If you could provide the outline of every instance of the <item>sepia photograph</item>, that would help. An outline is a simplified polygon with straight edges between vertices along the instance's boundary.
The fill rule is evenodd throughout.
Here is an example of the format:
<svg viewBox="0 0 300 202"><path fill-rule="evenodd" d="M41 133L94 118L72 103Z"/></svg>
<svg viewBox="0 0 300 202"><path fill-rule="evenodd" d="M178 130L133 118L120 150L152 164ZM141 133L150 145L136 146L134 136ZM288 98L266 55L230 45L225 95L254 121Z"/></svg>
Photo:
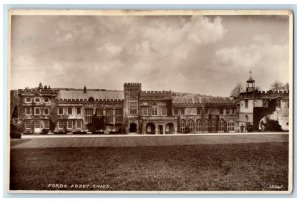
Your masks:
<svg viewBox="0 0 300 202"><path fill-rule="evenodd" d="M11 9L9 13L8 59L8 125L7 141L9 182L6 189L11 193L161 193L187 193L191 194L212 193L242 193L283 194L292 193L293 186L293 13L287 10L165 10L144 11L132 10L25 10Z"/></svg>

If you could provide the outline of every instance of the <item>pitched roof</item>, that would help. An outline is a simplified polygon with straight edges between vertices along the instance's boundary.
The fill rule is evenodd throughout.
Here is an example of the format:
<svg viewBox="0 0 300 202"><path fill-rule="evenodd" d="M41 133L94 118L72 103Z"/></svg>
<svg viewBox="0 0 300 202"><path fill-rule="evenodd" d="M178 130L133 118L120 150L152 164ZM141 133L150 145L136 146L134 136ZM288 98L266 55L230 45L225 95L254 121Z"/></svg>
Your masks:
<svg viewBox="0 0 300 202"><path fill-rule="evenodd" d="M84 99L88 100L91 96L92 97L95 99L101 100L105 99L112 100L122 100L124 99L124 95L123 91L108 90L102 91L104 90L95 89L97 90L89 90L88 88L86 93L84 93L82 89L74 89L70 90L66 89L64 90L59 90L58 97L58 99Z"/></svg>
<svg viewBox="0 0 300 202"><path fill-rule="evenodd" d="M218 97L206 96L202 96L195 94L187 94L189 95L178 96L174 96L173 99L172 103L177 104L202 104L215 103L219 104L230 103L234 103L234 99L233 101L230 97Z"/></svg>

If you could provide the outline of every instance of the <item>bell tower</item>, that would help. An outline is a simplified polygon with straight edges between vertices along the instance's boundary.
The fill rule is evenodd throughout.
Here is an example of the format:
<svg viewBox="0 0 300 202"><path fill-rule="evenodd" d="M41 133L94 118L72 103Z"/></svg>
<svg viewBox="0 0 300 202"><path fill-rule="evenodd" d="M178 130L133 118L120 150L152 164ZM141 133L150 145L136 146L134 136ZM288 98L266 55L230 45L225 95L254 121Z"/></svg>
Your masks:
<svg viewBox="0 0 300 202"><path fill-rule="evenodd" d="M249 73L250 73L250 76L248 80L247 79L246 88L246 92L251 92L255 91L255 80L253 79L251 74L252 74L251 70Z"/></svg>

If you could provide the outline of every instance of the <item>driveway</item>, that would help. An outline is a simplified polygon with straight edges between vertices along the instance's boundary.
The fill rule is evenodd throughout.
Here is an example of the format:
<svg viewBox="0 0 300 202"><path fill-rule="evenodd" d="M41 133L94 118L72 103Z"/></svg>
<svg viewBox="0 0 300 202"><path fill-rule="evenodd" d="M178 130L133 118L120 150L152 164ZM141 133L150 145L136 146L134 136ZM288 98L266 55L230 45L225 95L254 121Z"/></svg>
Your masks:
<svg viewBox="0 0 300 202"><path fill-rule="evenodd" d="M147 146L179 145L189 145L212 144L233 144L252 143L275 142L288 142L289 138L289 133L222 133L224 134L217 133L213 134L193 134L159 135L138 135L134 134L126 135L59 135L25 135L19 140L11 140L11 148L44 148L67 147L124 147Z"/></svg>

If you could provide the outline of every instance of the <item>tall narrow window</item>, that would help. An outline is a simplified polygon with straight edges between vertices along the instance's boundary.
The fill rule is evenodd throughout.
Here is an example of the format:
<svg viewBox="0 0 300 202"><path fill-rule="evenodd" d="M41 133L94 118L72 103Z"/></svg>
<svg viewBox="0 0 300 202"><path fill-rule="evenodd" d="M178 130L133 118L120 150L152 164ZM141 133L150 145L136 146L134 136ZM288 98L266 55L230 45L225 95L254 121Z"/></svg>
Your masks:
<svg viewBox="0 0 300 202"><path fill-rule="evenodd" d="M106 121L110 123L113 123L113 109L106 109Z"/></svg>
<svg viewBox="0 0 300 202"><path fill-rule="evenodd" d="M73 121L72 120L68 120L67 123L67 127L68 129L72 129L73 127Z"/></svg>
<svg viewBox="0 0 300 202"><path fill-rule="evenodd" d="M41 113L40 108L39 107L35 107L34 110L34 115L40 115Z"/></svg>
<svg viewBox="0 0 300 202"><path fill-rule="evenodd" d="M30 107L26 107L25 110L25 114L27 115L31 115L31 108Z"/></svg>
<svg viewBox="0 0 300 202"><path fill-rule="evenodd" d="M82 129L82 120L77 120L76 123L76 128L78 129Z"/></svg>
<svg viewBox="0 0 300 202"><path fill-rule="evenodd" d="M63 115L63 108L61 107L59 108L58 109L58 113L59 115Z"/></svg>
<svg viewBox="0 0 300 202"><path fill-rule="evenodd" d="M202 123L200 119L199 118L196 122L196 132L201 132L202 130Z"/></svg>
<svg viewBox="0 0 300 202"><path fill-rule="evenodd" d="M64 127L64 122L61 120L59 120L57 126L58 124L58 129L63 129Z"/></svg>
<svg viewBox="0 0 300 202"><path fill-rule="evenodd" d="M158 114L157 106L152 106L152 114L153 116L157 116Z"/></svg>
<svg viewBox="0 0 300 202"><path fill-rule="evenodd" d="M81 115L81 108L79 107L76 108L77 115Z"/></svg>
<svg viewBox="0 0 300 202"><path fill-rule="evenodd" d="M184 120L180 120L180 131L181 133L185 133L186 123L186 121Z"/></svg>
<svg viewBox="0 0 300 202"><path fill-rule="evenodd" d="M282 99L278 98L276 100L276 106L277 108L281 108L281 100Z"/></svg>
<svg viewBox="0 0 300 202"><path fill-rule="evenodd" d="M245 107L247 110L248 106L248 100L245 100Z"/></svg>
<svg viewBox="0 0 300 202"><path fill-rule="evenodd" d="M192 120L188 120L188 126L189 132L193 132L194 130L194 121Z"/></svg>
<svg viewBox="0 0 300 202"><path fill-rule="evenodd" d="M230 120L231 121L227 122L227 131L232 132L234 132L234 121Z"/></svg>
<svg viewBox="0 0 300 202"><path fill-rule="evenodd" d="M72 115L72 108L70 107L68 108L67 109L68 115Z"/></svg>

